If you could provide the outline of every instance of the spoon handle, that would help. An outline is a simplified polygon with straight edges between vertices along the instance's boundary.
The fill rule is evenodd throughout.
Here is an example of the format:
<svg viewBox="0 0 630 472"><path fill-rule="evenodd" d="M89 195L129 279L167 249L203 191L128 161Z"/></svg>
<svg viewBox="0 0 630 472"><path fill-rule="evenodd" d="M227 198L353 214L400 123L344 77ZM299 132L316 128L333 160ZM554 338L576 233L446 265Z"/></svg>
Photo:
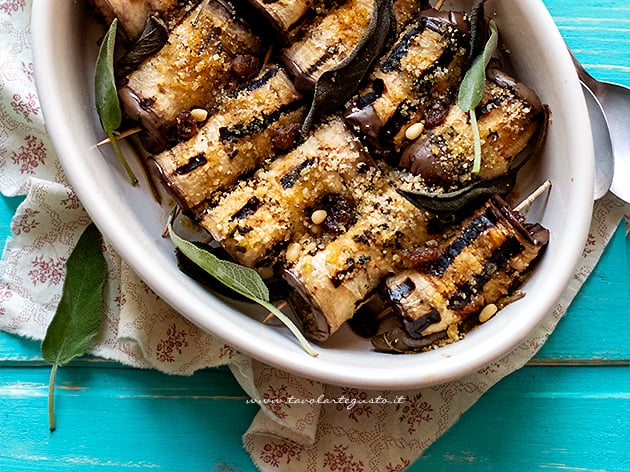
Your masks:
<svg viewBox="0 0 630 472"><path fill-rule="evenodd" d="M595 92L598 89L599 83L596 79L589 74L575 56L569 47L567 45L567 49L570 55L579 78L589 89Z"/></svg>

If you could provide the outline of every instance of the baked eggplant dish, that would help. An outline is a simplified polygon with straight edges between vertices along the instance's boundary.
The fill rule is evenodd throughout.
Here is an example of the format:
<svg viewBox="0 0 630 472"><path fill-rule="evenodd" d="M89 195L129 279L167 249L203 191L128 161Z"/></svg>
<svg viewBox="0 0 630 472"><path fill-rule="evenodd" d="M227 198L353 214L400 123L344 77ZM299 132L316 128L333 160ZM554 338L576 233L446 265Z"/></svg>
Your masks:
<svg viewBox="0 0 630 472"><path fill-rule="evenodd" d="M207 236L206 246L222 251L224 258L255 271L305 337L322 344L347 323L359 335L371 339L374 350L392 353L416 353L456 341L509 303L523 296L519 288L550 240L547 229L529 222L509 205L520 168L542 148L551 114L532 89L515 78L497 27L479 0L467 11L445 11L426 0L150 0L91 0L98 20L108 25L118 22L113 70L125 128L137 128L144 164L187 220ZM191 274L189 259L179 253L181 269Z"/></svg>

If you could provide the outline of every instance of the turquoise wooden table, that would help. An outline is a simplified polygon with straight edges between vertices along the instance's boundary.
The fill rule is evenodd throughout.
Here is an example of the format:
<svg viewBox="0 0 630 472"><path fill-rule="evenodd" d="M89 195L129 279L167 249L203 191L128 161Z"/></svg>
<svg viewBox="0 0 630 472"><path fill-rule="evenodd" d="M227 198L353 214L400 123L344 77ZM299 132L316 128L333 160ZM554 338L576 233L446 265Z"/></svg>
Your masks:
<svg viewBox="0 0 630 472"><path fill-rule="evenodd" d="M241 445L241 437L257 411L227 369L207 369L189 377L171 377L152 371L137 370L94 358L85 357L58 371L57 398L58 431L49 434L46 414L49 367L42 361L38 343L0 333L0 471L114 470L147 469L194 471L249 471L255 468ZM521 471L554 469L574 471L630 471L630 247L621 225L598 265L546 345L530 363L495 386L408 470L415 471L506 471ZM570 48L597 78L630 85L630 5L627 0L603 0L587 2L568 0L545 0ZM4 197L0 201L0 245L8 237L10 219L21 199Z"/></svg>

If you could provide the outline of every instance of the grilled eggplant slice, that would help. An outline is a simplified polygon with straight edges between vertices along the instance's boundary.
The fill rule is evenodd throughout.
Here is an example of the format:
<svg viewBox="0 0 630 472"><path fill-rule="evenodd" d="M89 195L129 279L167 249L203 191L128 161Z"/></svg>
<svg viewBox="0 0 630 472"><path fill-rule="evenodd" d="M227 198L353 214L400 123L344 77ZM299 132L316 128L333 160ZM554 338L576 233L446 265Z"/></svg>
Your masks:
<svg viewBox="0 0 630 472"><path fill-rule="evenodd" d="M258 58L261 51L261 40L244 23L237 19L217 0L211 0L203 11L201 5L187 14L185 18L171 33L167 44L155 55L147 60L124 79L119 90L121 103L127 116L132 120L140 123L146 134L142 136L145 147L151 152L158 152L166 147L170 140L177 140L176 126L178 117L194 108L212 110L224 95L244 82L241 74L235 72L235 66L245 57Z"/></svg>
<svg viewBox="0 0 630 472"><path fill-rule="evenodd" d="M410 144L404 149L399 163L400 167L408 169L414 175L420 175L426 184L447 189L459 188L476 180L491 180L507 174L512 167L515 159L532 142L538 140L539 130L543 129L546 118L542 103L534 92L523 84L517 82L499 69L491 68L487 72L488 79L482 100L476 110L482 151L481 168L478 174L472 174L472 164L474 157L474 138L468 115L455 104L451 104L441 124L425 130Z"/></svg>
<svg viewBox="0 0 630 472"><path fill-rule="evenodd" d="M374 12L374 0L348 0L341 5L332 9L328 14L315 17L312 23L303 28L302 38L294 42L282 52L282 60L290 72L295 78L296 88L305 93L312 93L319 77L325 72L337 66L349 56L362 39Z"/></svg>
<svg viewBox="0 0 630 472"><path fill-rule="evenodd" d="M348 223L344 231L330 241L308 235L299 241L301 251L294 263L287 266L284 277L295 290L301 302L294 306L304 324L305 334L318 341L325 341L365 303L377 288L383 277L395 273L402 267L399 252L404 248L424 243L428 238L426 222L427 214L418 210L397 193L387 177L386 171L373 166L353 182L353 194L363 196L356 203L356 214Z"/></svg>
<svg viewBox="0 0 630 472"><path fill-rule="evenodd" d="M368 85L361 91L358 98L346 113L346 120L367 144L375 155L386 157L399 153L405 140L405 130L411 124L424 120L438 121L443 102L451 102L452 88L459 83L462 73L461 67L466 56L468 24L463 13L428 10L422 12L417 20L413 21L400 34L396 42L384 56L370 77Z"/></svg>
<svg viewBox="0 0 630 472"><path fill-rule="evenodd" d="M292 147L305 113L305 106L301 96L295 89L291 80L281 66L274 65L267 67L256 80L232 93L224 100L216 113L212 115L192 138L154 156L151 160L160 179L182 209L188 213L196 214L204 210L216 192L228 189L243 177L249 175L265 161Z"/></svg>
<svg viewBox="0 0 630 472"><path fill-rule="evenodd" d="M326 207L332 219L334 209L333 204L342 201L350 209L357 196L350 193L351 183L370 162L370 158L339 118L322 125L304 142L288 154L277 158L267 167L258 171L253 177L242 181L232 190L224 193L215 205L199 216L199 223L241 264L258 269L264 275L268 275L270 268L285 259L286 249L294 237L299 237L313 228L312 213Z"/></svg>
<svg viewBox="0 0 630 472"><path fill-rule="evenodd" d="M127 41L132 42L138 39L144 28L150 14L154 13L159 15L167 24L171 28L175 26L200 0L145 0L141 1L135 0L90 0L94 6L96 11L104 20L108 24L112 22L114 18L118 18L119 24L122 32Z"/></svg>
<svg viewBox="0 0 630 472"><path fill-rule="evenodd" d="M434 338L447 335L450 326L456 326L488 305L497 303L506 296L518 285L548 242L549 236L548 230L537 224L531 225L525 224L522 215L512 210L502 198L495 196L465 221L460 230L434 258L426 257L418 267L401 272L385 280L386 293L401 321L405 334L418 342L407 347L409 351L414 351L423 346L422 340L426 337ZM402 352L401 344L395 343L391 333L385 333L377 336L373 343L377 348L382 350L389 346L392 352Z"/></svg>
<svg viewBox="0 0 630 472"><path fill-rule="evenodd" d="M321 0L249 0L249 3L266 18L267 22L282 45L286 46L289 45L299 31L299 26L302 25L314 8L319 6L324 2Z"/></svg>

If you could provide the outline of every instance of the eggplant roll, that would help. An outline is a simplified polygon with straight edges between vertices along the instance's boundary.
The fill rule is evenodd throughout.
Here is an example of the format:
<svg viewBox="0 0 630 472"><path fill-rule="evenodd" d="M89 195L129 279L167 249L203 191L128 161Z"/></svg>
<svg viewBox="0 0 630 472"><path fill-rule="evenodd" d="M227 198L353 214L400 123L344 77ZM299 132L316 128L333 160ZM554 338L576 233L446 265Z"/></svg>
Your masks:
<svg viewBox="0 0 630 472"><path fill-rule="evenodd" d="M463 223L462 227L441 251L434 252L434 257L427 257L426 251L416 268L403 271L384 280L386 293L402 323L404 333L412 339L420 340L447 332L450 326L457 325L471 315L477 313L489 304L495 304L509 295L522 279L548 242L549 236L548 230L537 224L525 224L522 215L512 210L504 200L495 196ZM394 336L384 333L375 340L376 344L389 346L392 351L403 351Z"/></svg>
<svg viewBox="0 0 630 472"><path fill-rule="evenodd" d="M522 151L532 148L529 143L536 141L545 117L542 103L533 91L496 68L489 68L487 74L488 78L483 97L476 111L481 148L481 167L479 173L473 174L472 169L474 157L474 142L473 131L468 113L462 111L455 102L450 105L441 124L430 128L426 127L403 151L400 159L399 166L422 178L423 184L436 185L446 189L460 187L474 180L490 180L506 174Z"/></svg>
<svg viewBox="0 0 630 472"><path fill-rule="evenodd" d="M305 112L302 96L296 91L291 80L280 66L273 65L264 70L257 79L227 96L216 113L211 115L192 138L154 156L150 160L160 179L181 208L188 213L195 214L204 210L215 193L230 188L240 179L249 175L266 160L275 158L277 154L290 149L297 137Z"/></svg>
<svg viewBox="0 0 630 472"><path fill-rule="evenodd" d="M299 27L309 15L313 8L324 2L321 0L249 0L249 3L260 13L266 18L267 22L280 42L285 45L289 44L299 30Z"/></svg>
<svg viewBox="0 0 630 472"><path fill-rule="evenodd" d="M237 19L217 0L211 0L202 11L203 4L188 13L184 20L170 33L167 44L157 53L145 61L122 81L119 91L121 103L127 116L140 124L146 134L142 136L145 147L152 152L158 152L177 139L177 122L181 115L195 108L212 110L224 95L244 82L243 74L249 81L258 71L258 66L254 66L252 73L242 74L242 64L249 62L256 64L261 51L261 41L242 20Z"/></svg>
<svg viewBox="0 0 630 472"><path fill-rule="evenodd" d="M282 45L287 46L299 38L303 33L303 28L308 28L309 20L313 20L316 16L326 15L326 0L249 0L250 4L261 14L266 18L268 24ZM430 8L428 0L395 0L393 4L397 25L405 25L422 10Z"/></svg>
<svg viewBox="0 0 630 472"><path fill-rule="evenodd" d="M285 268L284 277L295 290L293 305L302 321L306 335L317 341L324 341L339 329L375 291L384 277L402 269L400 250L427 242L427 214L417 209L396 192L384 169L372 167L353 181L353 194L363 196L356 203L355 214L345 230L331 239L307 235L298 241L299 255Z"/></svg>
<svg viewBox="0 0 630 472"><path fill-rule="evenodd" d="M339 6L330 10L326 15L315 17L314 21L303 28L300 39L296 40L282 52L282 60L289 71L295 78L296 88L305 93L311 93L314 89L315 84L323 73L337 66L346 59L359 43L365 32L372 17L374 0L348 0Z"/></svg>
<svg viewBox="0 0 630 472"><path fill-rule="evenodd" d="M370 160L358 141L340 119L334 119L317 128L307 140L286 155L277 158L250 178L239 182L235 188L222 194L215 206L209 208L198 216L198 221L232 256L237 262L256 269L266 276L272 267L285 259L286 248L294 237L298 237L313 229L314 224L312 216L317 210L326 211L327 219L317 223L324 228L338 222L340 208L346 211L354 207L354 201L361 195L353 195L351 191L352 182L370 166Z"/></svg>
<svg viewBox="0 0 630 472"><path fill-rule="evenodd" d="M141 1L135 0L89 0L94 6L96 11L108 25L112 22L114 18L118 18L120 29L125 39L130 42L134 41L139 37L143 30L147 21L148 16L153 13L157 13L166 23L170 28L174 27L200 0L145 0Z"/></svg>
<svg viewBox="0 0 630 472"><path fill-rule="evenodd" d="M467 51L468 24L463 13L428 10L423 12L400 33L396 42L384 55L371 75L367 86L363 89L346 114L346 120L363 139L374 154L387 157L392 153L398 153L405 140L405 131L408 126L422 120L437 119L445 101L450 101L451 89L459 83Z"/></svg>

